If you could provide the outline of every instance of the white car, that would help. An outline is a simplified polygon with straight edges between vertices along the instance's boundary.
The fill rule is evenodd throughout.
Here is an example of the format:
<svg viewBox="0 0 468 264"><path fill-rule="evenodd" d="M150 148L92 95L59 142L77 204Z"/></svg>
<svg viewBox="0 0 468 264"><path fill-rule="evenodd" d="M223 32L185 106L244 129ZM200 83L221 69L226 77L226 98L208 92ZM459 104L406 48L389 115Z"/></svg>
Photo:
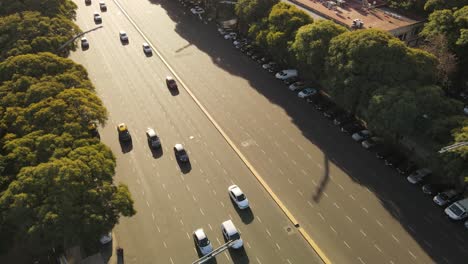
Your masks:
<svg viewBox="0 0 468 264"><path fill-rule="evenodd" d="M248 40L244 38L244 39L237 40L233 41L233 45L235 45L235 46L243 44L248 43Z"/></svg>
<svg viewBox="0 0 468 264"><path fill-rule="evenodd" d="M240 209L245 209L249 207L249 202L245 195L240 188L236 185L232 185L228 187L228 191L231 198L237 205L239 208Z"/></svg>
<svg viewBox="0 0 468 264"><path fill-rule="evenodd" d="M152 50L148 43L143 43L142 45L144 53L147 54L152 54Z"/></svg>
<svg viewBox="0 0 468 264"><path fill-rule="evenodd" d="M98 23L102 22L102 18L100 14L97 12L96 12L93 14L94 20L97 24Z"/></svg>
<svg viewBox="0 0 468 264"><path fill-rule="evenodd" d="M360 142L367 139L371 136L371 132L368 130L362 130L353 134L352 135L352 139L355 141Z"/></svg>
<svg viewBox="0 0 468 264"><path fill-rule="evenodd" d="M464 111L463 109L465 115L468 115L468 105L464 107Z"/></svg>
<svg viewBox="0 0 468 264"><path fill-rule="evenodd" d="M437 205L442 206L443 206L454 200L457 196L458 194L456 190L448 190L443 192L442 192L433 197L433 200Z"/></svg>
<svg viewBox="0 0 468 264"><path fill-rule="evenodd" d="M231 39L236 39L237 37L237 33L233 32L229 32L231 33L226 33L228 34L224 35L224 39L228 40Z"/></svg>
<svg viewBox="0 0 468 264"><path fill-rule="evenodd" d="M318 91L316 89L310 88L306 88L304 89L298 93L298 97L301 98L306 98L316 94Z"/></svg>
<svg viewBox="0 0 468 264"><path fill-rule="evenodd" d="M193 234L194 241L199 250L202 255L206 255L212 252L213 250L213 248L203 229L202 228L198 228L200 229L195 230Z"/></svg>
<svg viewBox="0 0 468 264"><path fill-rule="evenodd" d="M304 82L298 81L300 82L296 82L288 86L289 90L294 91L296 91L304 89L306 84Z"/></svg>
<svg viewBox="0 0 468 264"><path fill-rule="evenodd" d="M283 70L277 73L276 73L275 77L278 79L283 80L298 76L298 71L294 69L285 69L287 70Z"/></svg>
<svg viewBox="0 0 468 264"><path fill-rule="evenodd" d="M466 221L465 221L464 225L467 230L468 228L468 220Z"/></svg>
<svg viewBox="0 0 468 264"><path fill-rule="evenodd" d="M103 246L104 245L112 241L112 234L110 231L109 233L102 236L101 235L100 242Z"/></svg>
<svg viewBox="0 0 468 264"><path fill-rule="evenodd" d="M124 31L120 31L119 34L120 40L123 42L127 42L129 40L128 37L127 33Z"/></svg>
<svg viewBox="0 0 468 264"><path fill-rule="evenodd" d="M232 221L233 220L228 220L224 222L223 222L221 226L222 231L224 238L228 241L233 241L233 244L231 244L231 247L235 249L239 249L239 248L243 247L243 240L242 240L238 231Z"/></svg>
<svg viewBox="0 0 468 264"><path fill-rule="evenodd" d="M194 6L196 7L190 9L190 11L193 12L191 13L195 15L197 14L201 14L205 12L204 9L198 6Z"/></svg>
<svg viewBox="0 0 468 264"><path fill-rule="evenodd" d="M423 181L425 177L426 177L432 173L428 168L424 168L416 171L409 175L407 178L408 181L413 184L416 184Z"/></svg>
<svg viewBox="0 0 468 264"><path fill-rule="evenodd" d="M267 70L278 65L277 63L272 61L272 62L267 63L262 65L262 68L266 70Z"/></svg>

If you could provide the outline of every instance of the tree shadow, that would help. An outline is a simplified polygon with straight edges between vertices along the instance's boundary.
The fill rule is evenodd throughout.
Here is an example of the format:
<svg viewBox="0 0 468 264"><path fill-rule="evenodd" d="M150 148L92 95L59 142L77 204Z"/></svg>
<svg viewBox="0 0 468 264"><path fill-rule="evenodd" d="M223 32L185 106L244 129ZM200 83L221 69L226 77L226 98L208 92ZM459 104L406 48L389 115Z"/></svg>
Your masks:
<svg viewBox="0 0 468 264"><path fill-rule="evenodd" d="M323 161L324 167L324 171L319 185L316 189L315 193L312 198L313 198L314 202L318 203L320 200L323 194L324 190L330 179L329 172L329 162L328 158L324 155L324 163Z"/></svg>
<svg viewBox="0 0 468 264"><path fill-rule="evenodd" d="M126 141L119 140L120 145L122 153L124 153L124 154L129 152L133 150L133 142L130 138L130 140Z"/></svg>

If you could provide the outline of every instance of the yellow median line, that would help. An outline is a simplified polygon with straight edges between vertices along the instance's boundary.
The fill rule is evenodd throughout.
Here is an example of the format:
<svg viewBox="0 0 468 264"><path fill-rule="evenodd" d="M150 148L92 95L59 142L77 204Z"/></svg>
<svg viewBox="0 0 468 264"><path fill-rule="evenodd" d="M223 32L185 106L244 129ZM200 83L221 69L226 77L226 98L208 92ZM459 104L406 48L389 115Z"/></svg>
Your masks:
<svg viewBox="0 0 468 264"><path fill-rule="evenodd" d="M117 0L113 0L130 22L152 48L153 50L161 60L183 87L214 126L240 158L276 203L298 230L303 237L316 252L325 264L331 264L331 262L317 244L303 228L299 226L299 224L297 220L273 191L253 166L241 152L234 143L196 97L178 75L161 54L154 46L142 31L130 17Z"/></svg>

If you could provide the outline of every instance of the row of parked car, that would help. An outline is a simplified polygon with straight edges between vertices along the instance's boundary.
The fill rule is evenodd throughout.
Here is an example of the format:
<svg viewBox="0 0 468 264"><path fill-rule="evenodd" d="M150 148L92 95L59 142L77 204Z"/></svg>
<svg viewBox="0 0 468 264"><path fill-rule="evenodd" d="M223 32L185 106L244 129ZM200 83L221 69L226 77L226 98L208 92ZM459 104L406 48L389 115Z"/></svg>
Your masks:
<svg viewBox="0 0 468 264"><path fill-rule="evenodd" d="M231 40L234 47L261 65L263 69L273 74L275 78L284 82L288 89L297 93L298 97L305 100L312 105L318 111L322 112L324 117L332 121L342 132L350 135L352 139L358 143L365 149L374 152L377 158L383 160L386 166L392 167L400 174L406 177L407 181L412 184L421 186L422 192L433 197L434 203L442 207L447 207L445 211L450 218L456 220L460 220L468 217L468 200L464 204L463 194L450 185L437 183L432 183L432 171L427 168L418 168L417 165L396 148L385 143L384 140L365 127L362 121L357 118L352 114L336 105L326 93L312 86L300 78L297 69L283 69L249 39L241 36L234 29L218 28L218 32L227 40ZM468 229L468 220L464 224Z"/></svg>

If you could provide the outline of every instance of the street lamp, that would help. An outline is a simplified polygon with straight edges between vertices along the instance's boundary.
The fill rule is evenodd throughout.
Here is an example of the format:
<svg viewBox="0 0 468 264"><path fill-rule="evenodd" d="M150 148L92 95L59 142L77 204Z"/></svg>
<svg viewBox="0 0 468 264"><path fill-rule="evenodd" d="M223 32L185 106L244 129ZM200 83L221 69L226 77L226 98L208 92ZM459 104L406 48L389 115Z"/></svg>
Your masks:
<svg viewBox="0 0 468 264"><path fill-rule="evenodd" d="M468 146L468 141L462 141L464 142L459 142L442 148L437 152L439 153L443 153L459 148L464 146Z"/></svg>

